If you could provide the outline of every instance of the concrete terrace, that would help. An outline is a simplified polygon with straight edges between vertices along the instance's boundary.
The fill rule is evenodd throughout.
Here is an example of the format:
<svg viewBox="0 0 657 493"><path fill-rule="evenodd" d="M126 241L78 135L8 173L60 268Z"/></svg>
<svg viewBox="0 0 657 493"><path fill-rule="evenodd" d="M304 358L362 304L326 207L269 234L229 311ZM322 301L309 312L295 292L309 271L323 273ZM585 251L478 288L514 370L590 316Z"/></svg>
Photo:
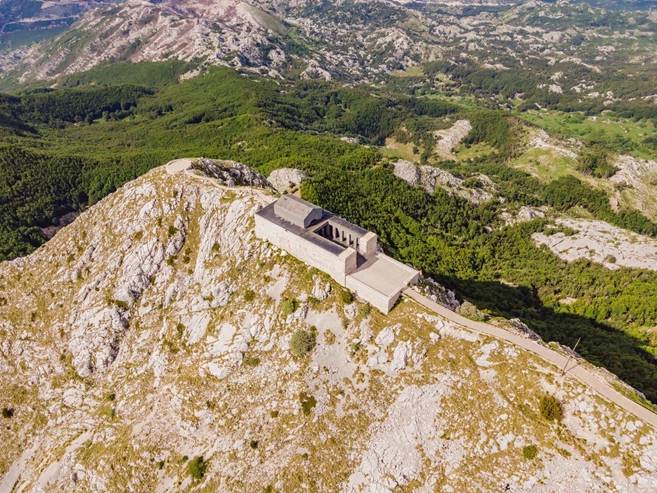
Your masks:
<svg viewBox="0 0 657 493"><path fill-rule="evenodd" d="M386 296L392 296L397 292L406 287L417 275L417 271L383 254L380 253L367 260L354 271L349 276L371 287Z"/></svg>

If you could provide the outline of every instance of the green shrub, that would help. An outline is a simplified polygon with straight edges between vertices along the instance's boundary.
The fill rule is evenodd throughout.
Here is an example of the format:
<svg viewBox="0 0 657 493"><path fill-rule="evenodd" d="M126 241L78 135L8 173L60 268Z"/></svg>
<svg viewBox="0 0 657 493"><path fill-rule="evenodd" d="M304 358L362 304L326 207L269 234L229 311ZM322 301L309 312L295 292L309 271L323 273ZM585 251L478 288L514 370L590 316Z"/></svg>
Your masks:
<svg viewBox="0 0 657 493"><path fill-rule="evenodd" d="M298 303L296 299L292 298L286 298L282 301L281 306L281 308L283 315L289 315L293 313L297 310L298 306Z"/></svg>
<svg viewBox="0 0 657 493"><path fill-rule="evenodd" d="M251 440L250 443L250 447L255 450L256 449L258 448L259 442L256 440Z"/></svg>
<svg viewBox="0 0 657 493"><path fill-rule="evenodd" d="M289 344L290 349L293 355L297 357L302 357L312 350L316 344L316 337L315 333L300 329L293 334Z"/></svg>
<svg viewBox="0 0 657 493"><path fill-rule="evenodd" d="M178 231L179 230L172 225L168 227L168 236L170 237L174 235L175 235L176 231L177 233Z"/></svg>
<svg viewBox="0 0 657 493"><path fill-rule="evenodd" d="M116 398L116 396L114 392L113 392L105 395L106 400L109 401L114 401Z"/></svg>
<svg viewBox="0 0 657 493"><path fill-rule="evenodd" d="M456 312L465 317L471 320L480 322L485 320L485 315L476 306L469 302L466 301L457 308Z"/></svg>
<svg viewBox="0 0 657 493"><path fill-rule="evenodd" d="M203 456L198 456L188 462L187 468L188 472L192 478L197 479L202 479L205 474L207 470L208 464L204 460Z"/></svg>
<svg viewBox="0 0 657 493"><path fill-rule="evenodd" d="M114 419L116 415L115 410L114 408L108 405L106 406L101 407L100 411L102 415L109 419Z"/></svg>
<svg viewBox="0 0 657 493"><path fill-rule="evenodd" d="M127 311L129 308L129 306L127 302L120 300L112 300L112 303L118 307L122 310Z"/></svg>
<svg viewBox="0 0 657 493"><path fill-rule="evenodd" d="M317 402L314 396L310 395L305 392L301 392L299 397L301 404L303 414L307 416L311 413L312 409L316 406Z"/></svg>
<svg viewBox="0 0 657 493"><path fill-rule="evenodd" d="M11 408L4 407L2 410L2 417L5 418L9 419L13 417L14 415L14 410L15 409Z"/></svg>
<svg viewBox="0 0 657 493"><path fill-rule="evenodd" d="M523 447L523 454L524 458L528 460L532 460L536 457L537 453L537 447L534 445L531 445Z"/></svg>
<svg viewBox="0 0 657 493"><path fill-rule="evenodd" d="M244 299L245 301L250 303L251 302L255 299L255 293L253 290L249 289L245 291L244 295Z"/></svg>
<svg viewBox="0 0 657 493"><path fill-rule="evenodd" d="M359 316L363 318L367 317L370 314L371 310L371 306L367 303L366 303L359 306L358 311Z"/></svg>
<svg viewBox="0 0 657 493"><path fill-rule="evenodd" d="M160 461L156 463L157 467L157 468L161 470L162 469L163 469L165 463L163 462L165 461Z"/></svg>
<svg viewBox="0 0 657 493"><path fill-rule="evenodd" d="M243 363L245 366L254 367L258 366L260 363L260 358L253 356L248 356L243 359Z"/></svg>
<svg viewBox="0 0 657 493"><path fill-rule="evenodd" d="M342 290L341 297L343 303L346 304L351 304L353 301L353 295L351 291L344 289L346 290Z"/></svg>
<svg viewBox="0 0 657 493"><path fill-rule="evenodd" d="M539 407L540 409L541 416L550 421L556 420L559 421L563 418L563 409L561 404L556 397L550 394L545 394L541 399Z"/></svg>

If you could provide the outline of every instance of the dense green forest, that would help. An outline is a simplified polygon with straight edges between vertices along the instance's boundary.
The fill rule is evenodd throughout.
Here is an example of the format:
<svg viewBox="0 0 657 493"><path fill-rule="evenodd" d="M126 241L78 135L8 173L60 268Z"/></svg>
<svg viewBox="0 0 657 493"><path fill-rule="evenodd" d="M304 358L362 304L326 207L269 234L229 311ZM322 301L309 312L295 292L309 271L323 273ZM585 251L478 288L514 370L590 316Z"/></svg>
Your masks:
<svg viewBox="0 0 657 493"><path fill-rule="evenodd" d="M515 154L523 123L510 113L462 106L450 101L413 96L402 91L342 86L320 81L279 82L218 68L180 84L173 75L182 68L169 62L131 67L138 75L153 69L150 85L140 85L132 75L122 81L119 72L107 68L65 78L58 89L35 88L0 99L0 133L4 143L0 149L0 260L27 254L46 240L39 227L54 224L62 214L89 206L129 180L174 158L197 156L238 160L267 174L278 167L299 167L312 177L301 190L306 198L378 232L383 246L395 256L424 270L492 314L520 318L546 339L572 345L581 336L581 354L594 363L604 365L657 402L657 342L640 328L657 325L657 273L630 269L609 270L587 261L565 263L547 250L533 246L529 235L546 227L545 219L505 228L498 217L502 207L545 204L563 213L576 206L596 217L637 232L657 236L657 224L632 210L612 211L606 193L574 177L561 178L545 185L526 173L505 165ZM496 200L477 206L438 189L432 196L394 177L390 163L376 148L392 135L401 135L424 149L423 162L440 165L463 179L480 172L490 176L506 204ZM432 131L459 118L468 118L473 127L465 142L471 145L484 143L497 150L494 155L457 164L453 162L434 163L431 157ZM568 306L558 302L566 296L578 299ZM342 141L341 136L356 138L359 144Z"/></svg>

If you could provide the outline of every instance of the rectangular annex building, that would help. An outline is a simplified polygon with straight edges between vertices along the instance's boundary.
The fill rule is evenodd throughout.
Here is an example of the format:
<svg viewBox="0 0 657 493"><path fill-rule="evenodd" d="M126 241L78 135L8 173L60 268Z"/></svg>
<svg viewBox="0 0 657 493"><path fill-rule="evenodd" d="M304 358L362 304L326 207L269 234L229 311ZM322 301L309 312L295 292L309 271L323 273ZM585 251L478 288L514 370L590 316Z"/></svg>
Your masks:
<svg viewBox="0 0 657 493"><path fill-rule="evenodd" d="M342 286L347 288L386 314L390 311L407 285L417 282L419 272L377 251L377 235L347 221L293 195L286 195L256 212L255 219L256 236L277 246L309 265L325 272Z"/></svg>

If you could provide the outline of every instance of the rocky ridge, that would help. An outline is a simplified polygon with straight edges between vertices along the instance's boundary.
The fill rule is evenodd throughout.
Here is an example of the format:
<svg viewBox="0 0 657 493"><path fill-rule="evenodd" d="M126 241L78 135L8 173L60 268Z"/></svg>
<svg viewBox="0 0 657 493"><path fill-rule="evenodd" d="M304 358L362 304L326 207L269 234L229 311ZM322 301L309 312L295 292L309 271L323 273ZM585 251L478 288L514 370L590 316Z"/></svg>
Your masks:
<svg viewBox="0 0 657 493"><path fill-rule="evenodd" d="M465 180L456 177L447 171L429 165L417 166L412 162L401 159L392 164L394 167L393 172L395 176L405 181L411 186L421 186L427 193L432 194L439 187L445 189L448 193L460 196L476 204L490 200L495 196L495 188L493 183L488 176L480 174L476 175L473 181L469 183Z"/></svg>
<svg viewBox="0 0 657 493"><path fill-rule="evenodd" d="M41 491L235 491L271 489L281 491L394 491L402 486L418 492L438 488L448 491L503 489L507 483L516 491L568 491L653 491L657 483L656 432L603 400L574 380L558 378L558 370L507 344L485 339L405 301L386 317L358 301L345 305L339 287L328 278L253 236L253 213L274 198L265 189L223 185L212 178L185 173L169 174L161 167L130 183L85 212L31 256L0 264L0 369L4 384L0 389L0 404L11 412L0 432L4 446L0 453L0 490ZM547 390L563 401L566 415L561 426L544 421L537 412L538 398ZM318 345L307 357L293 358L287 345L293 332L300 329L315 331ZM187 460L202 455L209 467L201 481L188 475ZM537 446L538 459L525 460L522 447Z"/></svg>
<svg viewBox="0 0 657 493"><path fill-rule="evenodd" d="M499 61L511 55L520 65L537 60L563 68L558 79L550 76L536 86L552 91L611 102L619 98L612 91L596 90L599 65L612 61L627 49L629 41L651 37L650 27L635 25L633 29L615 28L610 35L591 25L577 26L578 17L587 13L586 7L562 2L551 5L541 2L472 2L467 0L437 4L430 2L399 3L385 0L364 0L353 3L342 0L318 5L307 0L291 2L276 0L210 0L202 2L165 0L156 2L128 0L112 8L101 8L89 11L64 34L36 46L25 46L5 52L0 59L0 67L6 77L18 77L24 82L36 79L50 79L115 61L203 60L202 65L223 64L278 77L289 73L308 78L345 78L367 83L378 82L393 74L414 73L418 64L439 60L458 65L474 64L486 70L503 71L510 69ZM503 5L509 8L498 13L471 10L473 6ZM589 74L584 76L570 74L573 64ZM434 83L441 87L452 83L448 78ZM642 52L643 61L652 60L650 52ZM601 35L607 44L598 47ZM558 23L567 17L572 23Z"/></svg>

